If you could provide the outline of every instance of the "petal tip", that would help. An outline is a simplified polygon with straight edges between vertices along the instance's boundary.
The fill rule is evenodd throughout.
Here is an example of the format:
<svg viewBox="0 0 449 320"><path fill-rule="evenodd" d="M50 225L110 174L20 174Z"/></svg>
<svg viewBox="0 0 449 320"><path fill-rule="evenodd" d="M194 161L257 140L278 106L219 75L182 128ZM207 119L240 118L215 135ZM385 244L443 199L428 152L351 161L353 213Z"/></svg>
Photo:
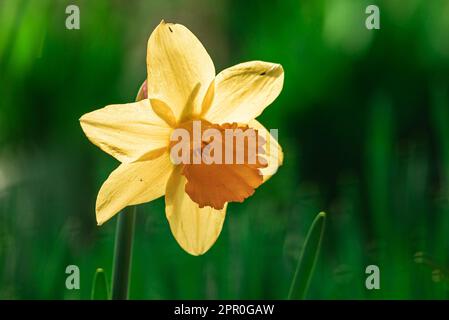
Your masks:
<svg viewBox="0 0 449 320"><path fill-rule="evenodd" d="M87 128L86 128L88 125L87 114L84 114L84 115L80 117L78 121L79 121L80 126L82 130L86 135L87 137Z"/></svg>
<svg viewBox="0 0 449 320"><path fill-rule="evenodd" d="M275 76L279 76L283 75L284 71L284 70L281 64L275 63L265 72L269 75Z"/></svg>
<svg viewBox="0 0 449 320"><path fill-rule="evenodd" d="M188 248L182 245L180 245L183 250L189 254L196 257L201 256L208 252L210 248L206 249L207 250L196 248L192 248L188 247Z"/></svg>
<svg viewBox="0 0 449 320"><path fill-rule="evenodd" d="M78 119L79 121L80 122L82 123L85 119L86 117L86 114L84 114Z"/></svg>
<svg viewBox="0 0 449 320"><path fill-rule="evenodd" d="M172 32L172 29L169 27L175 25L175 23L168 22L164 19L162 19L158 26L159 27L161 27L168 26L171 32Z"/></svg>
<svg viewBox="0 0 449 320"><path fill-rule="evenodd" d="M102 226L106 221L106 220L101 218L99 213L97 209L96 216L97 227L98 226Z"/></svg>
<svg viewBox="0 0 449 320"><path fill-rule="evenodd" d="M193 256L197 257L202 255L205 253L199 253L192 251L188 251L186 250L187 253Z"/></svg>
<svg viewBox="0 0 449 320"><path fill-rule="evenodd" d="M105 221L99 217L98 213L96 213L96 218L97 226L101 226L103 225Z"/></svg>

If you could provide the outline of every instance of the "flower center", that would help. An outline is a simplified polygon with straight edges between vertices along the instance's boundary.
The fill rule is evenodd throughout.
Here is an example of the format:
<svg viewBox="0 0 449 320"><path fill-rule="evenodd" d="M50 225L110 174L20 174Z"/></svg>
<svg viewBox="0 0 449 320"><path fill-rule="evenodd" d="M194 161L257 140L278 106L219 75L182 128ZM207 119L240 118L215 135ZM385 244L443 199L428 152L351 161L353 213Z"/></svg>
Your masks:
<svg viewBox="0 0 449 320"><path fill-rule="evenodd" d="M190 120L179 125L172 133L170 145L170 152L173 163L183 166L181 173L187 178L185 190L192 200L198 204L200 208L208 206L221 210L227 202L241 202L254 193L255 189L264 181L259 169L267 166L266 160L261 156L265 153L263 146L265 140L259 135L256 130L245 125L239 125L235 123L219 125L202 120Z"/></svg>

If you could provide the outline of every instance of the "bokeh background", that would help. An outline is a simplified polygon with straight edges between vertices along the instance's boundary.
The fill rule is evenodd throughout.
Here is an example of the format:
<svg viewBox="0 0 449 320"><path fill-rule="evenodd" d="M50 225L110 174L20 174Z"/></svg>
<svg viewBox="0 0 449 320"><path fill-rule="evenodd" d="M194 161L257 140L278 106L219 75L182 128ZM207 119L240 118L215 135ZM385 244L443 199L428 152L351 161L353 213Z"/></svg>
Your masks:
<svg viewBox="0 0 449 320"><path fill-rule="evenodd" d="M215 62L217 71L244 61L261 60L281 63L286 71L283 94L258 118L269 128L278 128L285 155L285 162L276 175L243 204L231 204L222 233L214 247L204 256L194 257L185 253L172 237L164 213L164 198L142 206L138 210L130 297L136 299L233 299L286 298L305 235L315 215L323 210L329 214L322 249L307 297L318 299L447 299L449 293L449 0L399 0L377 1L351 0L282 1L228 0L207 1L193 0L128 1L0 0L0 299L89 299L95 269L101 267L111 276L115 218L101 227L96 226L94 210L96 194L103 181L119 163L88 142L77 121L82 114L112 103L131 102L146 75L145 57L147 38L161 19L184 24L198 36ZM80 267L82 289L69 291L65 286L65 267L71 263ZM379 265L382 289L369 291L365 287L365 267L371 264ZM65 9L68 4L77 4L81 12L81 30L67 30ZM381 30L367 30L365 9L368 4L378 4L381 16Z"/></svg>

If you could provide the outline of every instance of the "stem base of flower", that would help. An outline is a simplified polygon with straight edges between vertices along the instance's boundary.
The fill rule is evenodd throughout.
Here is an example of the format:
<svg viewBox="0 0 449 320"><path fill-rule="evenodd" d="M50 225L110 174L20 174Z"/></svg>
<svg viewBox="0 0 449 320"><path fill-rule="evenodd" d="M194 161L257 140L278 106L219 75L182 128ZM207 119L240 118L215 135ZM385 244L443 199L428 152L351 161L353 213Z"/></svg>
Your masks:
<svg viewBox="0 0 449 320"><path fill-rule="evenodd" d="M132 256L132 250L135 224L136 206L131 206L124 209L118 216L115 244L113 265L112 288L112 294L111 298L114 300L124 300L128 299L129 291L129 285Z"/></svg>

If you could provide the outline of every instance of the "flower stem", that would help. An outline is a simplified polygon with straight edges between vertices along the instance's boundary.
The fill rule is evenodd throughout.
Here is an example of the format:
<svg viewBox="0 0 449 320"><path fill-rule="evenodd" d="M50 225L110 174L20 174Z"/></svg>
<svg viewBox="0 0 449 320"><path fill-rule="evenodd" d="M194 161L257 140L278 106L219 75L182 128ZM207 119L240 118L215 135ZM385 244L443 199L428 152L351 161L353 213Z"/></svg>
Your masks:
<svg viewBox="0 0 449 320"><path fill-rule="evenodd" d="M135 220L136 206L131 206L124 209L118 216L116 233L113 265L112 288L112 300L124 300L128 299L130 275L132 255L132 249L134 233Z"/></svg>

